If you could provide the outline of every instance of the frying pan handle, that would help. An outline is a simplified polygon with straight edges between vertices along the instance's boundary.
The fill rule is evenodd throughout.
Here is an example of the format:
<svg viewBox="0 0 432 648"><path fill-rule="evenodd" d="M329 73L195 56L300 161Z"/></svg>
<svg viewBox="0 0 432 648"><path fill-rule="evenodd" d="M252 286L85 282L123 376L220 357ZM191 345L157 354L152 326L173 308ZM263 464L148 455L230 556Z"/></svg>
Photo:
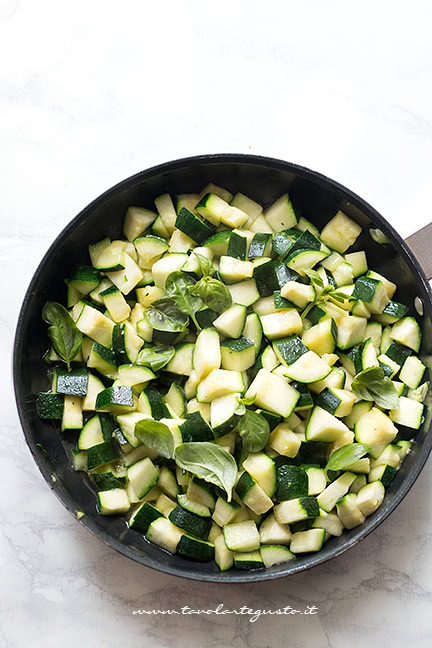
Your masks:
<svg viewBox="0 0 432 648"><path fill-rule="evenodd" d="M432 223L429 224L419 230L405 239L405 241L415 255L425 273L428 280L432 280Z"/></svg>

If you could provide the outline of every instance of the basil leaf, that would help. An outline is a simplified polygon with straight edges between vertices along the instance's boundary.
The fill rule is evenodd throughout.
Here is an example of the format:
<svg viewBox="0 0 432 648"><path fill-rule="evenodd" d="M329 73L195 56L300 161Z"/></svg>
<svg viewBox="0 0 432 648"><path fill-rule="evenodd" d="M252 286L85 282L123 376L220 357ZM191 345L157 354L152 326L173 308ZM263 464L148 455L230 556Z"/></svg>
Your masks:
<svg viewBox="0 0 432 648"><path fill-rule="evenodd" d="M203 301L206 306L219 313L227 309L232 303L232 299L231 294L225 284L214 278L207 276L198 281L194 286L189 289L192 294L198 296Z"/></svg>
<svg viewBox="0 0 432 648"><path fill-rule="evenodd" d="M68 370L70 370L70 363L76 356L80 350L82 339L82 334L78 329L74 321L67 310L61 304L54 302L46 302L42 312L42 317L44 321L50 325L48 331L49 336L52 342L54 349L63 361L67 364Z"/></svg>
<svg viewBox="0 0 432 648"><path fill-rule="evenodd" d="M252 411L247 411L241 419L238 428L239 434L243 441L243 447L249 452L259 452L266 446L270 433L270 427L268 421L262 416L256 412Z"/></svg>
<svg viewBox="0 0 432 648"><path fill-rule="evenodd" d="M145 445L159 453L162 456L168 459L173 458L174 454L174 439L171 430L167 425L149 418L137 422L135 426L135 436Z"/></svg>
<svg viewBox="0 0 432 648"><path fill-rule="evenodd" d="M188 316L178 309L174 301L165 297L163 297L153 302L152 307L145 311L144 317L148 323L152 328L160 331L181 332L186 329L188 322Z"/></svg>
<svg viewBox="0 0 432 648"><path fill-rule="evenodd" d="M348 467L368 453L370 450L370 446L360 443L350 443L341 447L332 453L326 466L324 471L335 470L333 471L342 470Z"/></svg>
<svg viewBox="0 0 432 648"><path fill-rule="evenodd" d="M178 466L183 469L189 471L208 482L212 483L225 490L228 496L228 502L231 501L233 488L237 478L237 465L232 455L217 444L209 442L189 442L178 445L175 451L175 460Z"/></svg>
<svg viewBox="0 0 432 648"><path fill-rule="evenodd" d="M139 352L135 364L148 367L155 371L157 371L166 366L175 354L175 350L174 347L150 347L144 348Z"/></svg>
<svg viewBox="0 0 432 648"><path fill-rule="evenodd" d="M308 276L312 283L322 288L324 286L323 281L321 277L317 271L311 269L307 269L303 272Z"/></svg>
<svg viewBox="0 0 432 648"><path fill-rule="evenodd" d="M215 269L212 262L204 256L198 253L193 252L193 255L197 258L199 265L200 270L202 277L213 276L215 272Z"/></svg>
<svg viewBox="0 0 432 648"><path fill-rule="evenodd" d="M177 308L184 313L191 317L194 322L196 327L200 330L200 327L195 317L196 312L204 305L201 299L190 292L189 288L195 285L195 280L188 275L180 271L176 271L169 274L166 280L165 287L166 295L173 300Z"/></svg>
<svg viewBox="0 0 432 648"><path fill-rule="evenodd" d="M377 366L365 369L357 374L353 380L351 389L358 398L368 401L374 401L378 406L388 410L393 409L397 409L399 404L399 398L395 387L390 378L386 377L382 368Z"/></svg>

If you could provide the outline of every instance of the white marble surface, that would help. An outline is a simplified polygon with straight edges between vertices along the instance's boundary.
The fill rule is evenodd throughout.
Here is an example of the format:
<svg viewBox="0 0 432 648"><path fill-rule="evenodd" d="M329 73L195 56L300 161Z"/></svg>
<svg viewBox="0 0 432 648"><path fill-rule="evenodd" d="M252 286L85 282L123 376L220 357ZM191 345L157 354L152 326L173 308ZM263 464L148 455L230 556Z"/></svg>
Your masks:
<svg viewBox="0 0 432 648"><path fill-rule="evenodd" d="M432 524L430 516L431 464L427 465L408 497L386 523L346 555L313 571L289 579L244 587L193 583L151 572L110 551L70 517L46 486L24 443L13 401L9 365L15 322L24 292L38 262L54 237L85 204L115 182L139 170L168 159L206 152L253 152L287 159L320 170L350 187L375 205L405 236L430 220L430 179L432 175L432 77L431 4L423 0L351 3L323 0L194 2L89 0L0 0L0 265L3 289L0 306L1 412L0 644L3 648L84 646L91 648L151 646L288 646L293 647L430 646L432 641ZM252 624L244 617L133 617L133 608L213 607L219 602L232 609L246 604L260 609L307 604L319 607L317 615L263 618Z"/></svg>

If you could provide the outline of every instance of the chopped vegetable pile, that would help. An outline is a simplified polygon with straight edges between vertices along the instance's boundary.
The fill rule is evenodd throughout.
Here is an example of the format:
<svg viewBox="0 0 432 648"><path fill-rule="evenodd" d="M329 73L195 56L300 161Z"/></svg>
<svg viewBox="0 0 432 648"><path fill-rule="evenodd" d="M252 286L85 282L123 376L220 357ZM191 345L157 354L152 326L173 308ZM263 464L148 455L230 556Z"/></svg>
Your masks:
<svg viewBox="0 0 432 648"><path fill-rule="evenodd" d="M86 472L97 492L97 505L100 515L127 514L129 527L169 552L198 561L215 561L220 570L266 568L294 559L296 555L319 551L327 540L357 526L376 511L413 443L410 437L421 425L428 384L425 366L420 359L421 328L408 306L393 300L398 286L368 267L366 255L359 247L360 226L340 210L320 231L296 211L286 193L265 209L244 195L210 184L199 194L163 195L155 199L156 211L131 206L125 215L122 240L104 239L89 246L91 265L77 265L67 279L67 305L47 301L42 313L52 343L44 359L49 363L50 390L38 394L36 405L40 418L61 421L61 431L74 440L73 459L75 469Z"/></svg>

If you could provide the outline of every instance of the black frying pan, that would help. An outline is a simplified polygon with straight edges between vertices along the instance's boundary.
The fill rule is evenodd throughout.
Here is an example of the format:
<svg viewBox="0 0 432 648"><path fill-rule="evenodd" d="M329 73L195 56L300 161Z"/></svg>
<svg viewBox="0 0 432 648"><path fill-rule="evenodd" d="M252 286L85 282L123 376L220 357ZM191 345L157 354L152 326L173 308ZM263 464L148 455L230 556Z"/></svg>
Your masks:
<svg viewBox="0 0 432 648"><path fill-rule="evenodd" d="M141 535L128 529L125 520L119 517L104 517L97 514L95 492L89 480L71 468L70 443L62 439L58 425L38 418L35 407L35 395L46 388L46 366L42 358L47 346L47 329L41 318L41 311L46 299L63 302L65 294L63 279L75 263L88 263L87 245L99 240L105 235L115 238L119 237L126 208L132 204L154 209L153 198L163 193L198 193L210 180L234 192L241 191L265 206L288 190L295 206L300 208L304 216L321 228L340 208L364 228L354 249L366 249L369 266L397 283L399 300L409 305L415 316L414 300L417 295L423 303L424 317L420 319L423 335L421 356L426 365L432 344L432 295L425 275L419 262L392 226L366 202L346 188L322 175L297 165L269 158L249 155L223 154L188 158L159 165L125 180L100 196L71 221L52 244L36 271L26 294L17 325L14 353L14 385L19 415L27 443L47 483L71 513L85 512L80 522L109 546L144 565L167 573L192 579L216 582L248 582L272 579L302 571L333 558L353 546L379 525L398 505L416 480L431 450L432 437L429 433L431 417L429 406L422 428L415 434L416 442L387 492L383 506L360 526L328 541L322 551L279 566L247 572L232 570L221 573L214 563L199 564L171 555L146 541ZM368 233L370 226L381 229L392 243L388 245L377 244ZM410 243L424 253L430 252L423 236L410 238ZM414 431L406 429L402 434L409 439ZM45 455L38 443L46 449Z"/></svg>

